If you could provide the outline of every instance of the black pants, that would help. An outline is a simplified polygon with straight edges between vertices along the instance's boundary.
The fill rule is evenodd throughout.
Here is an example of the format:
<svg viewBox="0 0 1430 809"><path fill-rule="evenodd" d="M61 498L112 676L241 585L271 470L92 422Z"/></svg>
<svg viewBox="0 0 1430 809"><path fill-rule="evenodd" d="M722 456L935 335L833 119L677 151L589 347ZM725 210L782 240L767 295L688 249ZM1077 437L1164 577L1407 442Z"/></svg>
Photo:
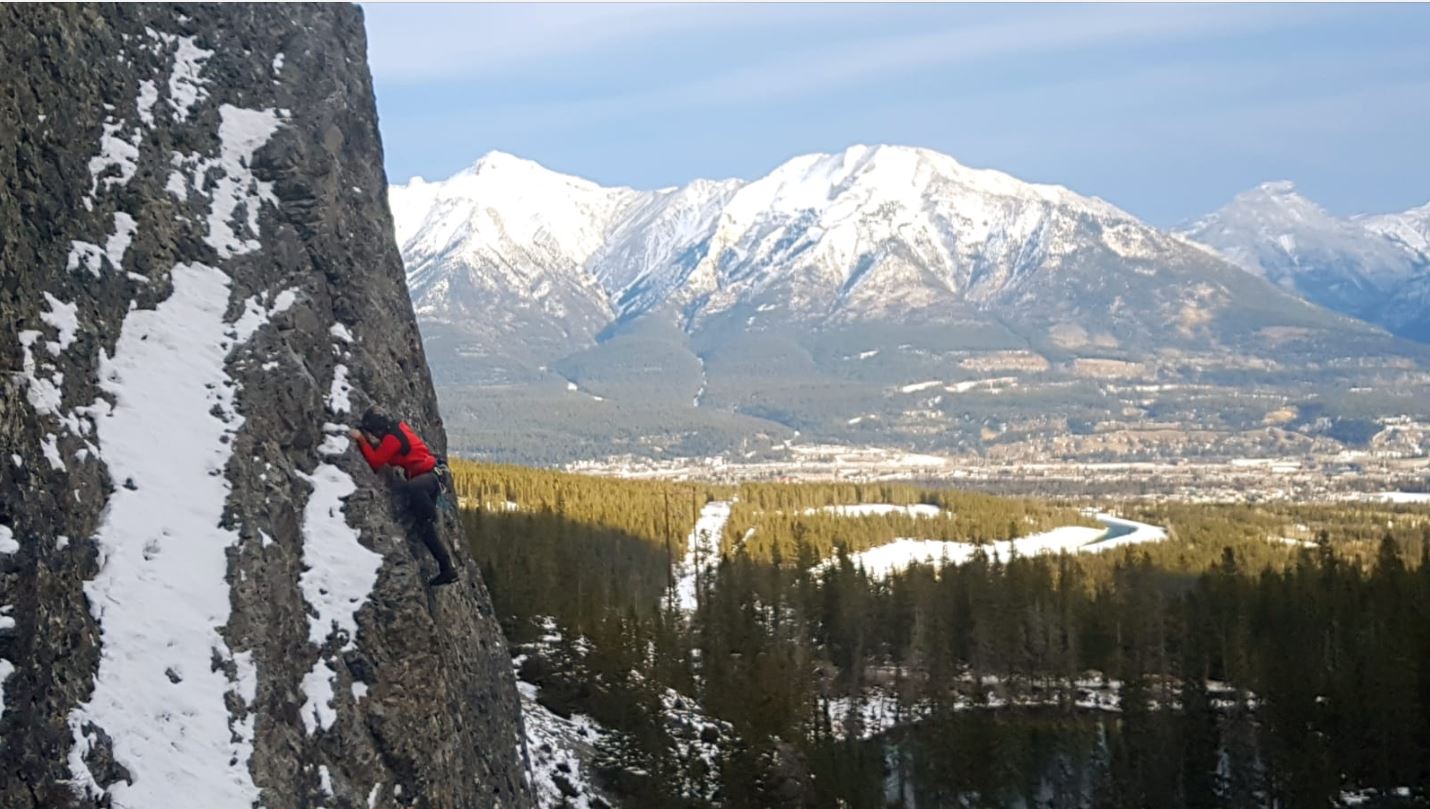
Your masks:
<svg viewBox="0 0 1430 809"><path fill-rule="evenodd" d="M400 488L407 514L419 536L438 563L441 570L445 571L453 567L450 556L440 540L437 529L437 502L440 495L441 484L436 475L430 472L402 482Z"/></svg>

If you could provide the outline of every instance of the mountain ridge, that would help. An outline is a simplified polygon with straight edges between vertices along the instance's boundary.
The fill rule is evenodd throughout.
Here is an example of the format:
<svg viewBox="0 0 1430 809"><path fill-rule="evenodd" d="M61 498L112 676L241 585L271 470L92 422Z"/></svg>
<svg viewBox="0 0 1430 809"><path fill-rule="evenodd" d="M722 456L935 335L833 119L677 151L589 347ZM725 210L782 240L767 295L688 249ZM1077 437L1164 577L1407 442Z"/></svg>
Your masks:
<svg viewBox="0 0 1430 809"><path fill-rule="evenodd" d="M894 230L912 225L938 229L928 218L958 219L963 228L939 242L920 245L924 265L940 265L951 292L985 297L997 291L988 273L967 272L959 279L950 266L988 244L1030 239L1054 208L1131 229L1114 236L1115 250L1135 252L1139 240L1166 236L1102 199L1080 195L1062 186L1028 183L997 170L969 168L949 156L918 147L857 145L839 152L795 156L756 180L697 180L679 187L647 191L601 186L501 152L491 152L445 181L419 181L392 187L393 208L410 273L417 274L458 249L449 239L459 230L455 215L466 215L466 252L486 249L486 240L510 235L512 241L551 242L555 254L542 257L565 271L586 263L586 275L599 283L613 309L625 317L646 313L695 275L699 287L680 302L758 279L754 266L718 266L722 252L736 258L756 251L776 231L789 238L794 225L808 239L783 245L794 250L824 251L832 267L856 267L855 249L877 260L877 246L856 231L862 212L874 207L897 209L902 218L890 220L872 240L894 237ZM869 268L843 273L826 269L824 281L843 295L866 280ZM545 189L545 194L513 193L510 186L479 180L493 177L493 165L508 173L520 172L518 184ZM500 201L500 223L488 220L472 201L482 196ZM925 206L928 199L951 199L947 211L929 212ZM651 225L669 223L663 239L650 237ZM534 197L543 201L543 211L528 207ZM605 245L594 244L602 233L608 238ZM415 283L421 305L422 278ZM815 212L817 221L800 221Z"/></svg>
<svg viewBox="0 0 1430 809"><path fill-rule="evenodd" d="M1243 269L1328 308L1371 322L1410 339L1430 340L1430 331L1423 324L1430 312L1430 300L1415 292L1430 279L1430 204L1400 213L1337 217L1303 195L1288 181L1263 183L1237 195L1222 208L1177 228L1182 236L1205 245Z"/></svg>
<svg viewBox="0 0 1430 809"><path fill-rule="evenodd" d="M978 396L928 396L916 410L896 392L935 378L962 391L978 369L1015 368L1028 387L1084 386L1110 378L1226 384L1257 369L1276 387L1368 364L1423 366L1423 349L1398 343L1378 327L1317 305L1230 262L1214 246L1153 227L1105 201L1060 186L1028 183L997 170L969 168L950 156L915 147L854 146L839 152L799 155L754 180L703 181L655 191L603 187L508 155L489 155L444 183L393 187L392 206L410 234L401 244L414 300L450 402L459 387L497 427L478 431L494 442L496 429L524 422L514 403L492 404L493 389L545 391L564 412L576 405L559 397L567 388L591 397L572 418L629 420L616 428L619 445L662 454L704 443L710 417L691 408L748 419L734 433L778 442L796 434L984 451L992 436L1009 433L990 401L963 412ZM1078 409L1096 422L1129 406L1102 409L1092 391ZM1035 431L1051 438L1055 425L1046 422ZM1260 192L1295 193L1285 183Z"/></svg>

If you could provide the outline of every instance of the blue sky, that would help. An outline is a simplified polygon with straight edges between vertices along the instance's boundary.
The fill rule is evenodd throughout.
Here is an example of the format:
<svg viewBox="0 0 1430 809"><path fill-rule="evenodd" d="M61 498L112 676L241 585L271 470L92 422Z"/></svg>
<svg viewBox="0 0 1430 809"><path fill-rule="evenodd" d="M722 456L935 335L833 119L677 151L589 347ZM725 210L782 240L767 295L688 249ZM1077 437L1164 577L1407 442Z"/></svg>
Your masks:
<svg viewBox="0 0 1430 809"><path fill-rule="evenodd" d="M1216 208L1236 193L1265 180L1290 179L1305 194L1338 214L1402 210L1430 200L1430 6L1254 5L596 5L368 5L364 7L390 181L446 177L496 148L605 184L652 188L681 184L695 178L757 177L798 153L835 151L855 143L896 143L934 148L972 166L996 168L1028 180L1057 183L1104 198L1158 225L1170 225Z"/></svg>

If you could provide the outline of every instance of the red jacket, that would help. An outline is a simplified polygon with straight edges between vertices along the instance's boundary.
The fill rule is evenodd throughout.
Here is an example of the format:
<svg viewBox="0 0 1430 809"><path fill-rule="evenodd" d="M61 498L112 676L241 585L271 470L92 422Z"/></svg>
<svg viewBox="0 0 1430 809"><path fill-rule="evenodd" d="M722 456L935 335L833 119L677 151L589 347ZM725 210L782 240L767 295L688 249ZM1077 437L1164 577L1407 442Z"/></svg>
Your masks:
<svg viewBox="0 0 1430 809"><path fill-rule="evenodd" d="M364 457L374 471L378 471L385 465L391 464L402 468L409 480L433 470L437 463L436 458L412 429L404 422L399 422L398 428L411 446L406 454L401 452L401 442L393 435L384 436L376 448L372 447L364 436L358 439L358 445Z"/></svg>

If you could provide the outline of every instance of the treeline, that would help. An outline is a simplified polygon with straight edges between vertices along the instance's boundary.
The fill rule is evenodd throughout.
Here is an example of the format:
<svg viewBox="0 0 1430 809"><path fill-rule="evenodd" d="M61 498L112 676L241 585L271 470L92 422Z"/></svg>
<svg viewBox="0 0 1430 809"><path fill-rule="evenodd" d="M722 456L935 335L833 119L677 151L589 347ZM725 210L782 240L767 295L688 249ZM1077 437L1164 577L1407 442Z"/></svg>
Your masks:
<svg viewBox="0 0 1430 809"><path fill-rule="evenodd" d="M1231 551L1217 567L1196 576L1166 571L1133 550L1117 555L1109 581L1098 584L1077 558L1021 558L1002 564L984 557L943 571L920 565L885 581L872 580L842 553L839 563L813 576L804 568L760 564L742 554L724 562L695 619L695 654L661 665L746 739L778 739L798 745L811 774L802 793L804 805L885 806L884 778L898 776L911 806L962 805L976 794L988 806L1031 800L1058 764L1032 765L1014 727L1029 724L1024 711L1004 709L984 731L991 748L979 754L989 767L972 770L957 760L969 750L949 745L971 721L968 710L998 700L1038 704L1045 730L1074 720L1092 670L1119 684L1121 714L1104 724L1105 745L1086 753L1067 778L1067 807L1329 806L1346 790L1409 788L1422 801L1430 767L1430 567L1407 567L1397 538L1387 535L1369 566L1342 561L1328 546L1300 550L1283 570L1247 571ZM859 735L864 703L891 699L904 716L923 717L899 751L898 773L889 773L834 729ZM771 795L755 790L729 805L770 805ZM746 784L778 781L772 772L745 780ZM1225 684L1215 701L1207 683Z"/></svg>
<svg viewBox="0 0 1430 809"><path fill-rule="evenodd" d="M595 523L639 537L663 542L668 537L683 544L675 550L684 552L683 543L691 530L701 507L722 490L705 485L586 476L529 467L477 463L455 460L451 462L455 492L464 507L493 511L510 510L556 512L573 521Z"/></svg>
<svg viewBox="0 0 1430 809"><path fill-rule="evenodd" d="M682 556L700 508L718 491L701 485L591 477L523 467L454 461L452 469L469 551L483 568L499 616L551 615L578 632L590 632L610 614L656 611L671 582L671 563ZM515 640L523 639L527 625L520 621L508 621Z"/></svg>
<svg viewBox="0 0 1430 809"><path fill-rule="evenodd" d="M1002 559L979 555L967 564L939 569L923 565L877 580L855 565L838 527L857 528L863 520L840 519L829 528L835 563L815 570L825 555L807 531L762 550L751 542L729 545L713 576L702 579L693 616L670 611L665 501L692 498L686 518L671 521L683 538L704 499L732 493L682 484L634 483L498 467L468 468L465 516L472 553L481 560L501 618L518 641L532 636L532 618L552 614L567 638L586 637L591 646L565 644L560 661L529 661L542 674L542 699L597 716L619 731L601 749L602 769L613 792L643 806L884 806L1265 807L1334 806L1345 790L1410 791L1376 805L1425 805L1430 772L1430 508L1128 506L1128 516L1168 526L1171 539L1096 555ZM985 505L990 528L1032 515L1063 525L1067 507L956 495L893 487L750 486L739 490L742 509L795 512L842 502L927 502L963 515ZM713 772L674 738L657 698L667 686L693 698L731 727ZM866 709L877 704L919 721L864 742ZM1117 683L1119 714L1088 714L1089 676ZM620 514L598 503L595 489L627 500ZM1314 537L1309 547L1273 541L1289 535ZM714 782L717 791L696 797L691 785Z"/></svg>
<svg viewBox="0 0 1430 809"><path fill-rule="evenodd" d="M1370 560L1377 554L1380 541L1388 530L1410 543L1407 557L1410 562L1419 561L1418 540L1422 528L1430 524L1430 508L1423 505L1353 502L1330 504L1296 504L1288 503L1207 505L1183 503L1147 503L1128 507L1129 516L1154 524L1170 526L1184 542L1213 548L1253 540L1312 542L1323 532L1334 537L1336 551L1343 556L1357 555Z"/></svg>
<svg viewBox="0 0 1430 809"><path fill-rule="evenodd" d="M700 484L606 478L517 466L453 460L454 485L471 551L484 568L499 609L507 616L551 615L568 625L588 629L592 621L609 610L643 613L658 609L703 506L711 500L737 498L724 534L723 553L729 553L747 536L744 551L759 561L783 560L793 564L801 542L814 556L813 564L832 555L837 543L856 550L876 546L900 536L971 541L1019 536L1069 524L1094 524L1076 509L1037 501L893 484L744 484L737 489ZM920 520L906 515L847 517L805 511L834 504L927 504L943 509L943 517Z"/></svg>
<svg viewBox="0 0 1430 809"><path fill-rule="evenodd" d="M741 547L756 559L765 561L794 559L802 543L821 559L831 556L838 545L855 552L882 545L900 537L977 543L1020 537L1066 525L1098 525L1074 507L1030 499L1008 498L972 492L923 488L900 484L743 484L723 538L727 553ZM939 517L920 517L905 513L875 514L850 516L824 511L827 507L853 504L927 505L940 509Z"/></svg>

